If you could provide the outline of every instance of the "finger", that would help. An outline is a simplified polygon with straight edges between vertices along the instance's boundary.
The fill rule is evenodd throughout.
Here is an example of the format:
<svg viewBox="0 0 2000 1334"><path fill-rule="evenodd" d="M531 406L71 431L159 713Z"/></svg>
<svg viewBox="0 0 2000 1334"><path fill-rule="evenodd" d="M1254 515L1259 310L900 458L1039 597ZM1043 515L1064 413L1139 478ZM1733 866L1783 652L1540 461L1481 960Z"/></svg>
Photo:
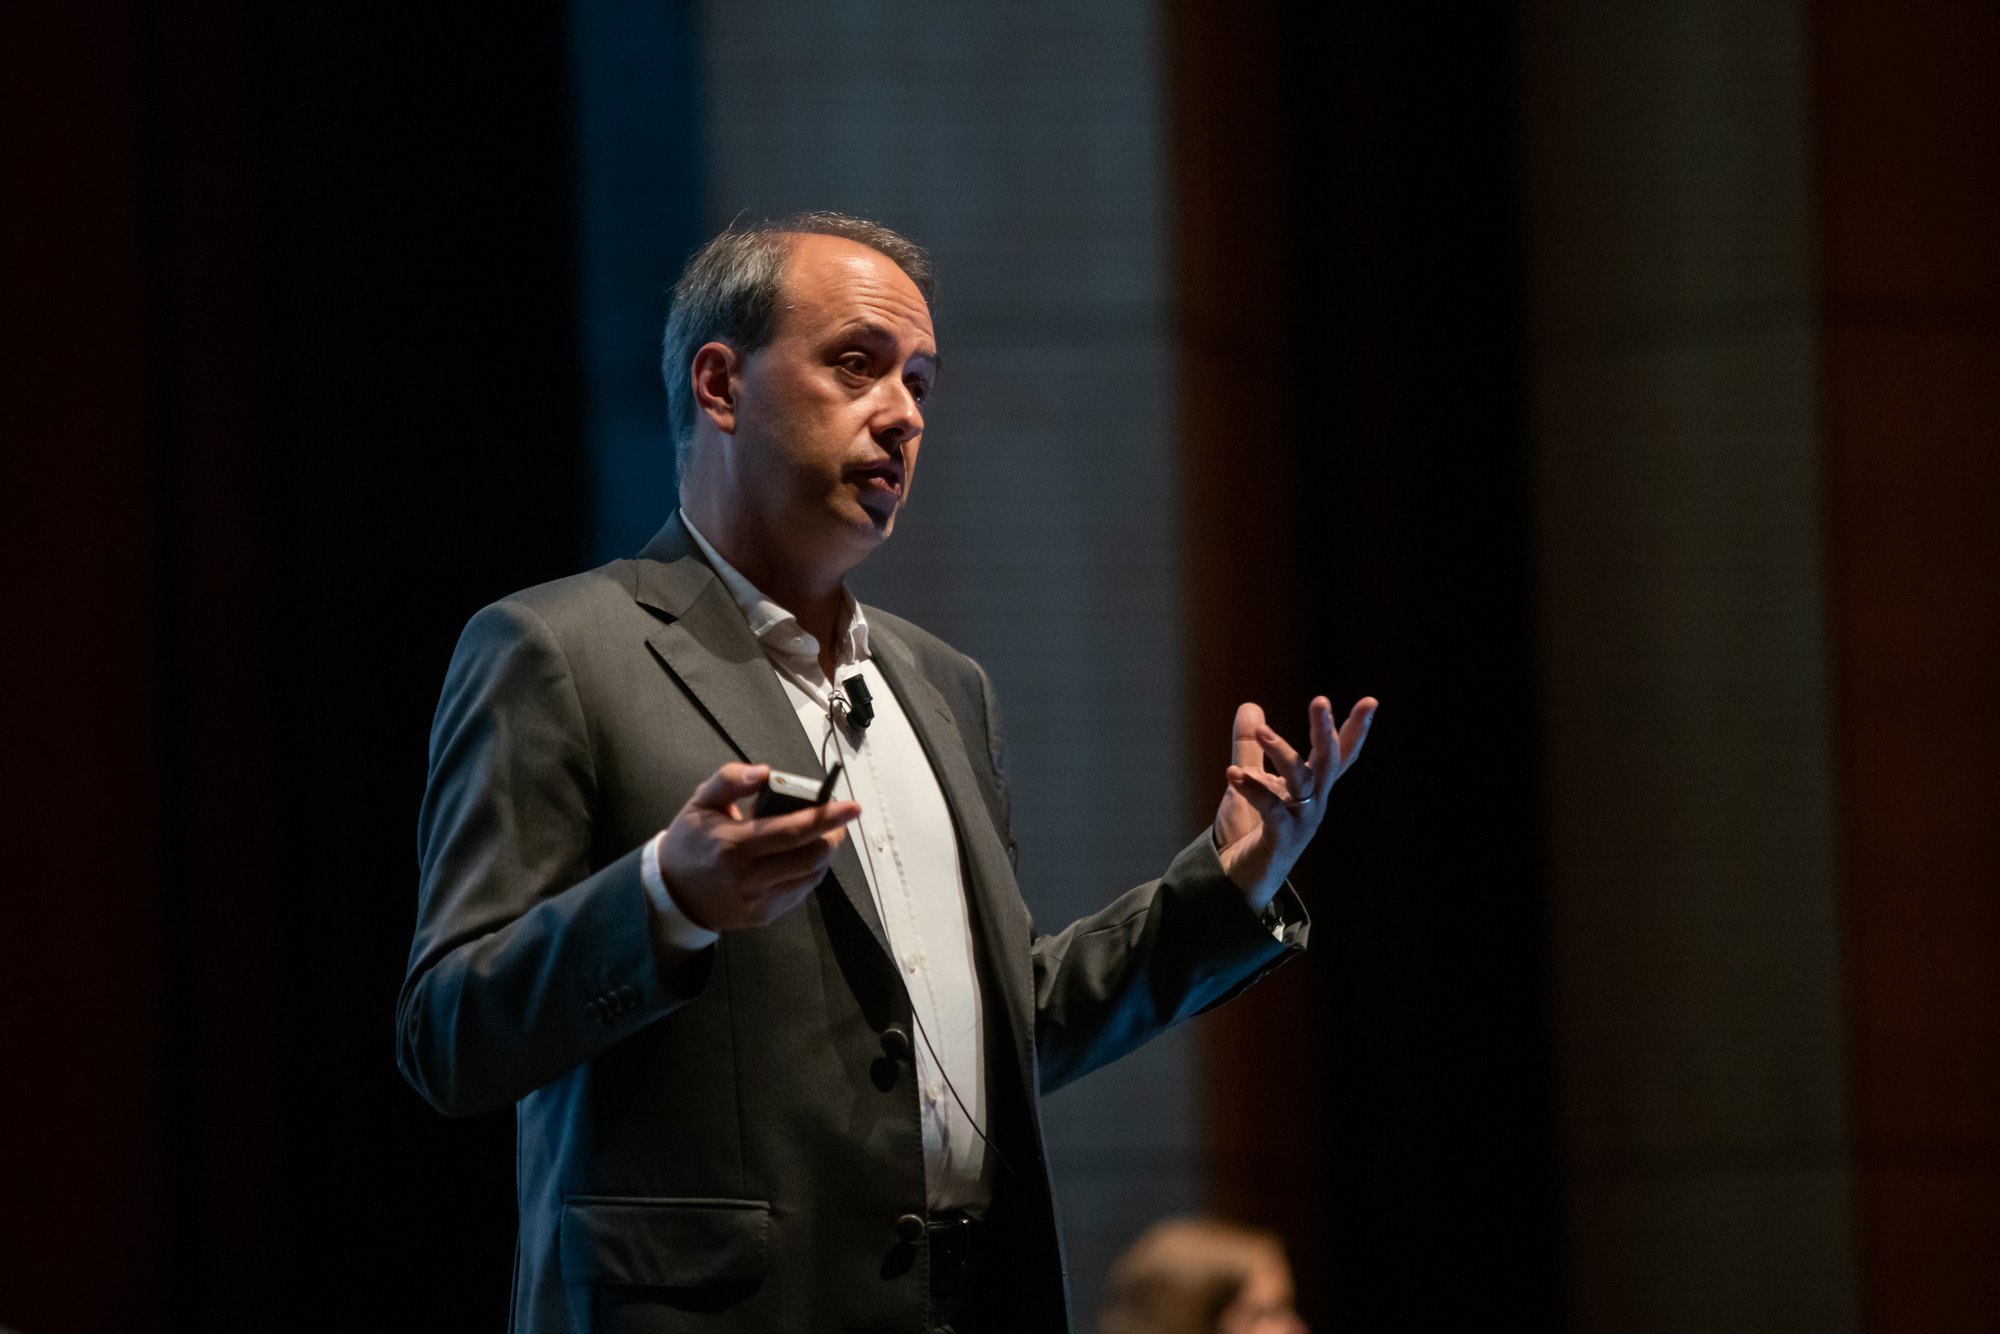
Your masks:
<svg viewBox="0 0 2000 1334"><path fill-rule="evenodd" d="M831 832L840 830L860 814L861 806L851 801L832 801L779 815L754 819L743 825L735 841L739 852L757 857L766 856L803 846Z"/></svg>
<svg viewBox="0 0 2000 1334"><path fill-rule="evenodd" d="M1273 817L1287 809L1284 794L1276 790L1278 780L1259 769L1249 769L1232 764L1226 771L1226 780L1231 788L1244 798L1265 818Z"/></svg>
<svg viewBox="0 0 2000 1334"><path fill-rule="evenodd" d="M740 798L749 796L761 790L770 773L768 765L731 762L722 766L699 786L688 802L688 806L730 813L731 804Z"/></svg>
<svg viewBox="0 0 2000 1334"><path fill-rule="evenodd" d="M1258 730L1265 725L1265 717L1260 705L1247 702L1240 705L1234 717L1232 729L1232 761L1247 769L1261 766L1263 750L1258 738Z"/></svg>
<svg viewBox="0 0 2000 1334"><path fill-rule="evenodd" d="M844 830L834 830L805 845L758 858L749 877L759 893L767 895L802 882L815 883L827 870L844 834Z"/></svg>
<svg viewBox="0 0 2000 1334"><path fill-rule="evenodd" d="M1365 697L1357 702L1340 729L1338 738L1340 750L1339 770L1343 771L1354 763L1360 753L1380 704L1374 697Z"/></svg>
<svg viewBox="0 0 2000 1334"><path fill-rule="evenodd" d="M1291 745L1273 729L1266 726L1259 729L1259 739L1266 757L1275 762L1273 767L1286 778L1290 795L1295 798L1312 795L1311 778L1305 763Z"/></svg>
<svg viewBox="0 0 2000 1334"><path fill-rule="evenodd" d="M1340 755L1330 699L1317 695L1309 704L1308 728L1310 740L1311 793L1315 799L1323 797L1340 772Z"/></svg>

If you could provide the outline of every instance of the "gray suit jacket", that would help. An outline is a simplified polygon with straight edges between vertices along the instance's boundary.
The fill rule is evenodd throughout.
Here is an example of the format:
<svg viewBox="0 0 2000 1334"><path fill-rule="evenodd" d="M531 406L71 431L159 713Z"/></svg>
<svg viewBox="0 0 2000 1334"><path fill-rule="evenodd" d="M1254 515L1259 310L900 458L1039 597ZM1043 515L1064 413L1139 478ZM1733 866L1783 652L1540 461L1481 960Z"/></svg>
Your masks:
<svg viewBox="0 0 2000 1334"><path fill-rule="evenodd" d="M456 1116L516 1104L519 1226L512 1327L528 1331L920 1330L925 1317L925 1253L898 1238L898 1218L925 1210L919 1097L906 1046L883 1034L911 1028L911 1009L850 843L799 910L668 965L654 949L639 850L719 764L745 758L812 775L819 763L741 612L674 520L637 557L523 592L480 611L467 626L448 673L432 732L430 778L420 818L421 905L399 1011L399 1065L437 1109ZM871 647L928 752L957 827L988 1002L992 1136L1005 1160L991 1227L1005 1284L980 1300L996 1330L1064 1329L1064 1275L1035 1099L1243 987L1286 954L1223 875L1205 831L1155 880L1056 935L1037 935L1016 887L1000 728L989 681L975 663L909 623L869 607Z"/></svg>

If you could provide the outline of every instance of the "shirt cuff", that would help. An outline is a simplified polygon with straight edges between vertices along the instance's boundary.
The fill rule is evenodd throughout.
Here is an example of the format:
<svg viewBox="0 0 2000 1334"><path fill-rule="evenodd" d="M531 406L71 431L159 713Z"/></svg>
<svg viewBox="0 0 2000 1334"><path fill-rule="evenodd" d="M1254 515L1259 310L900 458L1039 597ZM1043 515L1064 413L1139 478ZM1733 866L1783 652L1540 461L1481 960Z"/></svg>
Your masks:
<svg viewBox="0 0 2000 1334"><path fill-rule="evenodd" d="M1259 921L1278 942L1289 947L1298 942L1305 925L1303 917L1289 908L1297 902L1296 892L1287 878L1279 892L1260 914Z"/></svg>
<svg viewBox="0 0 2000 1334"><path fill-rule="evenodd" d="M693 922L673 899L659 866L660 848L666 832L663 828L645 847L641 863L642 878L652 912L653 936L660 944L682 951L697 952L715 944L720 935Z"/></svg>
<svg viewBox="0 0 2000 1334"><path fill-rule="evenodd" d="M1296 893L1288 877L1282 884L1278 893L1258 916L1259 923L1281 944L1291 947L1300 938L1305 922L1302 914L1287 911L1287 902L1297 903ZM1210 847L1219 854L1221 849L1219 832L1211 822L1210 829Z"/></svg>

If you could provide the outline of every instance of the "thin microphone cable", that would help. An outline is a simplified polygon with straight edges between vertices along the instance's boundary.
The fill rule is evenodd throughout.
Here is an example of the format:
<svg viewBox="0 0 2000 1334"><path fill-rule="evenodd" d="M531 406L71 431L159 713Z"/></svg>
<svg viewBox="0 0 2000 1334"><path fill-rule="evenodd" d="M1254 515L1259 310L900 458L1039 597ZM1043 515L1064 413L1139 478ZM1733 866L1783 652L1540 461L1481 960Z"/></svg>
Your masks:
<svg viewBox="0 0 2000 1334"><path fill-rule="evenodd" d="M911 997L911 1014L925 1048L966 1121L1010 1178L1020 1179L1008 1160L970 1111L928 1034L920 1009ZM819 757L823 771L831 772L826 755L827 745L831 741L835 756L843 763L842 778L848 799L859 804L853 784L852 767L842 749L835 718L829 709L827 729L821 742ZM864 835L860 841L862 855L867 862L869 896L886 933L886 913L876 886L877 873L869 841Z"/></svg>

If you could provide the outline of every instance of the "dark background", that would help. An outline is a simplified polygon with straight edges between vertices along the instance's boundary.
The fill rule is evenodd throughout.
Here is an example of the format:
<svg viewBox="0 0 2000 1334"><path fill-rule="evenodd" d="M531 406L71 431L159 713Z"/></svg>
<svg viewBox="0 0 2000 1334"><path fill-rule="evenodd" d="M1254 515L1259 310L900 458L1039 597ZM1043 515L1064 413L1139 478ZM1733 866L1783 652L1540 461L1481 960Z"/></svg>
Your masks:
<svg viewBox="0 0 2000 1334"><path fill-rule="evenodd" d="M500 5L450 23L406 6L26 5L5 17L7 401L4 809L13 864L0 933L0 1316L29 1334L132 1329L494 1329L505 1317L512 1234L511 1118L439 1119L396 1075L392 1015L413 911L413 822L434 695L458 627L484 601L580 566L591 538L577 315L574 78L561 7ZM1314 19L1256 1L1164 10L1181 340L1190 357L1248 324L1278 349L1236 381L1185 386L1189 490L1254 469L1272 501L1239 530L1187 520L1192 625L1245 614L1211 572L1244 540L1279 570L1254 593L1281 646L1255 662L1193 667L1202 717L1238 696L1377 693L1390 702L1348 818L1366 829L1343 873L1393 890L1316 905L1315 970L1287 970L1207 1043L1217 1205L1284 1229L1321 1329L1599 1328L1579 1307L1556 1070L1539 721L1556 708L1538 674L1519 75L1529 9L1454 20L1388 2L1324 8ZM1839 785L1854 1279L1866 1329L1992 1329L2000 1258L2000 1085L1994 1067L1992 783L1975 741L1994 738L1995 451L2000 23L1976 5L1908 17L1826 0L1808 6L1830 665ZM1292 615L1311 571L1343 580L1345 617ZM1925 1078L1948 1090L1951 1125L1925 1123ZM1904 373L1883 376L1882 329L1898 336ZM1291 1062L1253 1059L1279 1022ZM1927 703L1901 698L1912 644ZM698 233L660 240L668 271ZM1914 1072L1896 1052L1943 1053Z"/></svg>

